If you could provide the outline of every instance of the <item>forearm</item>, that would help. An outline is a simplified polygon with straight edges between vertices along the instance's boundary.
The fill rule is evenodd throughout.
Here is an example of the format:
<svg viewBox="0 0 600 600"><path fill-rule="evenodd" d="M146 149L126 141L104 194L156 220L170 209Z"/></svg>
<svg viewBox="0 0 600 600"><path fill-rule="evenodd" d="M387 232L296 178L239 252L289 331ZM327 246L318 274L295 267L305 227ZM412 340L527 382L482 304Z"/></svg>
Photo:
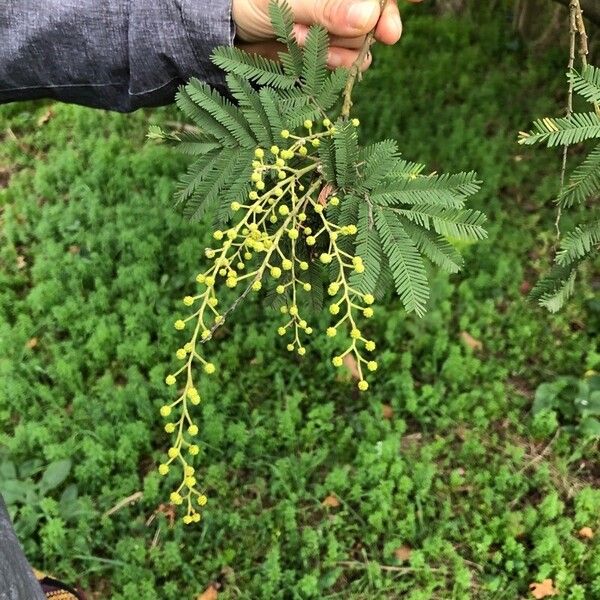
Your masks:
<svg viewBox="0 0 600 600"><path fill-rule="evenodd" d="M2 497L0 495L0 600L43 600L44 596L41 589L34 576L32 569L26 561L12 528Z"/></svg>
<svg viewBox="0 0 600 600"><path fill-rule="evenodd" d="M177 86L194 75L214 85L220 84L220 75L208 59L215 46L232 43L233 29L230 13L231 0L48 0L41 2L26 0L4 0L0 5L0 96L0 102L47 97L91 106L123 111L172 102Z"/></svg>

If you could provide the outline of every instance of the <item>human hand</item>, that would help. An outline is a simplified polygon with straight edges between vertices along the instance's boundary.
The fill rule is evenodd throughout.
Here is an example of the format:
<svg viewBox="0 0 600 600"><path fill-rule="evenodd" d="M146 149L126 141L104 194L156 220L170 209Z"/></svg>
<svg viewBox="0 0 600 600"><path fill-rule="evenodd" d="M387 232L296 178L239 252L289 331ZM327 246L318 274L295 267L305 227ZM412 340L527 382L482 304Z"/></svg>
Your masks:
<svg viewBox="0 0 600 600"><path fill-rule="evenodd" d="M396 43L400 38L402 31L402 25L396 0L388 0L382 12L379 0L288 0L296 21L294 29L299 44L303 45L309 27L314 24L321 25L329 31L331 44L328 59L329 66L333 68L344 66L351 67L356 60L367 35L375 26L375 40L390 45ZM233 19L236 25L238 39L245 50L273 58L277 58L277 53L283 48L275 41L269 17L269 0L233 0ZM371 57L369 52L362 67L365 70L370 65ZM414 3L422 0L408 0Z"/></svg>

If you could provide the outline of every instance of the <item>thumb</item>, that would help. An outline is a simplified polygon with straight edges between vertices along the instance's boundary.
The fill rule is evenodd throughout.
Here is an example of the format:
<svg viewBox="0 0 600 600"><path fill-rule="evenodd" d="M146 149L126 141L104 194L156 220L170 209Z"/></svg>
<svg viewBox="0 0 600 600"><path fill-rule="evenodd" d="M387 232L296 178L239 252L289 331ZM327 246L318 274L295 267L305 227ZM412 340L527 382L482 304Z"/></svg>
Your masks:
<svg viewBox="0 0 600 600"><path fill-rule="evenodd" d="M380 2L376 0L291 0L290 5L296 22L305 25L319 24L326 28L331 34L346 37L356 37L366 34L376 26L380 16Z"/></svg>

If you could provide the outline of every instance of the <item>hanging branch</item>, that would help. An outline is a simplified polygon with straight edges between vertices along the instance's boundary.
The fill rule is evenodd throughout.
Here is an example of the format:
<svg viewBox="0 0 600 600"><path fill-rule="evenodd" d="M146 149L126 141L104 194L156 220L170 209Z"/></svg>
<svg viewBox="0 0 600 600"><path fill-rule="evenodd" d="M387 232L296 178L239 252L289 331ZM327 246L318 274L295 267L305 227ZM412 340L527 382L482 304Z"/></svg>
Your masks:
<svg viewBox="0 0 600 600"><path fill-rule="evenodd" d="M579 53L583 68L587 67L587 57L589 53L588 40L580 0L570 0L569 9L569 16L570 48L568 66L569 74L574 69L576 56L577 38L579 35ZM563 151L560 186L561 194L564 189L566 175L568 152L569 145L565 145ZM567 118L571 118L573 111L574 80L570 77L566 113ZM557 235L557 243L561 236L560 223L562 216L562 208L559 204L555 223L555 227Z"/></svg>

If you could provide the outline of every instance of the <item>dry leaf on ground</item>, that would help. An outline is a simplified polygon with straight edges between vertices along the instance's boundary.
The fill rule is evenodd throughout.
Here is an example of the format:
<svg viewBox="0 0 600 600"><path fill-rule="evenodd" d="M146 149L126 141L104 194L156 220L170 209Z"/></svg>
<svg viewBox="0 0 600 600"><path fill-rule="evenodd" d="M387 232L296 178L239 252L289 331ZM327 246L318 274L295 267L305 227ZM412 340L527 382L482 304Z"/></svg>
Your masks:
<svg viewBox="0 0 600 600"><path fill-rule="evenodd" d="M594 533L592 529L589 527L584 527L580 529L578 533L581 538L590 539L594 538Z"/></svg>
<svg viewBox="0 0 600 600"><path fill-rule="evenodd" d="M554 587L552 579L546 579L539 583L533 583L529 586L532 594L534 598L538 600L557 595L559 591Z"/></svg>
<svg viewBox="0 0 600 600"><path fill-rule="evenodd" d="M329 495L322 501L322 505L327 507L334 508L338 507L340 506L340 502L338 498L334 495Z"/></svg>
<svg viewBox="0 0 600 600"><path fill-rule="evenodd" d="M460 333L462 341L472 350L479 351L483 350L483 343L479 340L476 339L467 332L464 331Z"/></svg>
<svg viewBox="0 0 600 600"><path fill-rule="evenodd" d="M203 593L197 596L196 600L218 600L218 591L214 584L210 584Z"/></svg>
<svg viewBox="0 0 600 600"><path fill-rule="evenodd" d="M381 405L382 414L383 418L388 420L393 418L394 414L393 408L390 405L384 404Z"/></svg>
<svg viewBox="0 0 600 600"><path fill-rule="evenodd" d="M412 552L412 548L406 545L402 545L393 552L397 560L401 562L409 560Z"/></svg>

